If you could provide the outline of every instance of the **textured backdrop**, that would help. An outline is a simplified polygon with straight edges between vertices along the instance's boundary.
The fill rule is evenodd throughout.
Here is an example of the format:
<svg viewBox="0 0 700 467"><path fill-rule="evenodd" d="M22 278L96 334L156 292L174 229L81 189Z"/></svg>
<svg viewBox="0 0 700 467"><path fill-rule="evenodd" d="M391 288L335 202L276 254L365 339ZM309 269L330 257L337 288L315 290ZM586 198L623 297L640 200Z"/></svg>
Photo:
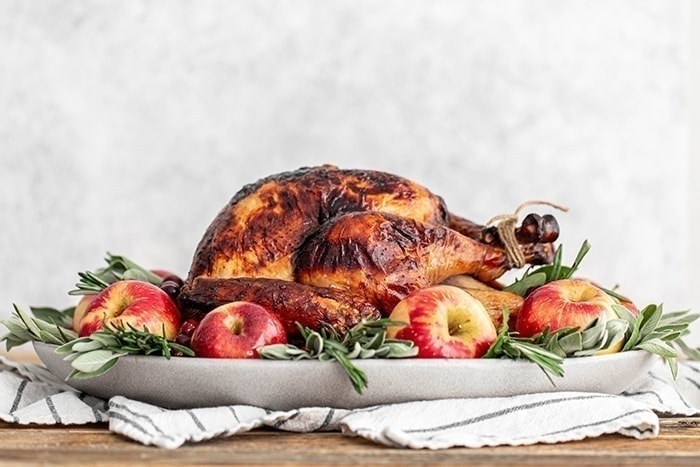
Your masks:
<svg viewBox="0 0 700 467"><path fill-rule="evenodd" d="M269 174L312 164L333 163L343 167L383 169L415 179L443 196L452 210L479 222L511 210L526 199L547 199L570 206L569 214L558 214L566 256L570 261L584 238L594 245L582 272L608 286L618 285L640 303L663 301L668 308L687 308L692 295L686 290L688 221L685 79L687 59L688 4L684 1L354 1L43 1L0 1L0 317L9 315L12 303L70 305L65 292L75 284L77 271L99 267L105 250L125 254L148 266L168 268L186 274L194 247L213 216L242 185Z"/></svg>

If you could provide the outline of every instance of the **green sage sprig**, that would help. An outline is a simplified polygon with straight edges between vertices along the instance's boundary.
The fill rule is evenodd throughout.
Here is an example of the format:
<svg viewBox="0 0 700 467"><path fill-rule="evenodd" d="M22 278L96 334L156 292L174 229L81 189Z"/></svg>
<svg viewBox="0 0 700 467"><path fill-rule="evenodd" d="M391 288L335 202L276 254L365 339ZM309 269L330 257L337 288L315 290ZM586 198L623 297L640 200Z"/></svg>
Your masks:
<svg viewBox="0 0 700 467"><path fill-rule="evenodd" d="M76 288L68 292L69 295L82 295L98 293L111 284L119 280L125 280L130 279L146 281L158 286L162 283L162 279L158 276L124 256L118 255L114 255L108 252L105 258L107 266L96 270L95 272L87 271L78 273L80 280L76 284Z"/></svg>
<svg viewBox="0 0 700 467"><path fill-rule="evenodd" d="M613 307L619 317L628 323L626 338L622 351L640 349L658 355L663 358L670 367L674 380L677 376L678 368L677 360L679 355L676 347L685 352L689 358L698 357L697 350L693 351L685 343L682 338L688 334L690 325L700 317L700 315L693 313L689 310L669 313L664 313L662 305L650 304L638 312L636 316L624 307L617 305Z"/></svg>
<svg viewBox="0 0 700 467"><path fill-rule="evenodd" d="M662 305L650 304L635 315L622 305L612 305L618 317L605 322L596 319L584 329L574 328L565 328L552 333L545 332L536 338L535 344L562 357L576 357L635 350L642 350L661 356L669 366L674 379L677 378L679 349L690 359L698 359L700 352L689 347L681 338L689 333L689 327L700 315L687 311L664 313Z"/></svg>
<svg viewBox="0 0 700 467"><path fill-rule="evenodd" d="M175 351L187 356L194 356L194 352L190 348L171 341L160 335L150 333L147 329L139 330L130 325L127 327L115 327L107 326L86 337L78 338L62 345L54 351L59 354L65 354L64 360L69 361L73 370L66 379L86 379L101 375L113 367L121 356L132 354L145 355L160 355L169 359Z"/></svg>
<svg viewBox="0 0 700 467"><path fill-rule="evenodd" d="M524 296L532 289L553 281L571 278L578 268L591 247L586 239L581 246L571 266L567 266L563 264L563 249L562 244L558 246L555 252L554 260L551 264L539 267L534 269L528 268L520 279L505 288L504 290Z"/></svg>
<svg viewBox="0 0 700 467"><path fill-rule="evenodd" d="M373 321L363 321L352 328L342 337L332 328L324 328L320 331L315 331L296 323L305 342L302 348L289 344L275 344L262 347L257 350L260 357L265 359L288 360L317 359L323 361L337 361L346 372L355 390L361 394L368 384L367 378L364 372L351 362L356 359L381 358L405 358L417 356L418 350L411 341L386 338L387 327L404 324L387 319L381 319Z"/></svg>
<svg viewBox="0 0 700 467"><path fill-rule="evenodd" d="M628 327L627 321L620 319L613 319L606 321L596 319L582 330L576 327L572 327L561 329L554 333L544 332L536 340L537 344L562 357L578 357L617 352L621 350L626 338L626 334Z"/></svg>
<svg viewBox="0 0 700 467"><path fill-rule="evenodd" d="M38 341L58 345L63 344L77 338L77 333L69 328L67 323L72 322L72 308L61 311L47 308L31 308L33 316L24 311L17 305L13 303L14 311L13 315L10 319L0 321L6 328L10 331L1 338L0 342L4 342L8 351L12 348L33 341Z"/></svg>

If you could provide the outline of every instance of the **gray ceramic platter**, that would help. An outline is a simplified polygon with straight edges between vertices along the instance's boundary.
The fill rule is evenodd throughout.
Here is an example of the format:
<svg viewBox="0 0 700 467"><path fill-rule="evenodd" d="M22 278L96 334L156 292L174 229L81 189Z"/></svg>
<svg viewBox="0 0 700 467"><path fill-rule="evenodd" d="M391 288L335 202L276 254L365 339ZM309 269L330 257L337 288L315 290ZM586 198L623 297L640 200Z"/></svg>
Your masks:
<svg viewBox="0 0 700 467"><path fill-rule="evenodd" d="M616 354L564 359L564 378L554 378L555 386L536 365L525 361L485 359L453 359L357 360L353 361L368 375L369 387L361 394L356 393L342 368L335 362L213 359L193 358L167 358L154 356L125 356L108 372L96 378L65 381L71 386L92 395L103 398L119 395L169 408L188 408L227 405L251 405L277 410L286 410L314 406L344 408L358 408L381 404L433 399L509 396L528 393L563 391L576 391L618 394L647 372L659 358L641 350ZM42 362L58 378L65 379L71 370L69 363L63 360L63 356L54 353L56 346L35 342L34 347Z"/></svg>

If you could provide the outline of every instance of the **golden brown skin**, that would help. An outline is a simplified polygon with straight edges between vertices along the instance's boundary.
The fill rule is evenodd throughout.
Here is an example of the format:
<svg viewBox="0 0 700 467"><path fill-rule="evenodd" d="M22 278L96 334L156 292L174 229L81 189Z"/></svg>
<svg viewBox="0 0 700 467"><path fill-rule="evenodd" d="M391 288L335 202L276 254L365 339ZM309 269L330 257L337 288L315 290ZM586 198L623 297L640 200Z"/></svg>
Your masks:
<svg viewBox="0 0 700 467"><path fill-rule="evenodd" d="M330 165L302 169L268 177L245 187L233 197L212 222L196 250L188 278L192 280L197 277L262 277L293 280L292 255L311 234L327 221L342 213L361 211L377 211L391 213L428 223L445 224L449 219L442 199L421 186L401 177L376 171L340 170Z"/></svg>
<svg viewBox="0 0 700 467"><path fill-rule="evenodd" d="M356 295L339 290L313 287L294 282L273 279L257 278L232 278L218 279L201 277L185 285L186 289L180 299L181 305L190 310L199 310L204 313L221 305L235 301L247 301L259 304L277 315L289 336L298 335L298 330L295 323L318 330L325 326L330 327L342 335L354 325L363 319L380 319L379 310ZM191 312L190 315L198 315Z"/></svg>

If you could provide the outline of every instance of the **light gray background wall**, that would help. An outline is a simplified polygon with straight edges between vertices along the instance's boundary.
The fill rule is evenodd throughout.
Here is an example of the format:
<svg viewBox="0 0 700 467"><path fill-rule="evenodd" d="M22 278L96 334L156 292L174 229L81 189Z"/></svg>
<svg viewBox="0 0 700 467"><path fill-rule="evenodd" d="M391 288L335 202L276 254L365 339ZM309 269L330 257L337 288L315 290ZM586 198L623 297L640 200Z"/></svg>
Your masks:
<svg viewBox="0 0 700 467"><path fill-rule="evenodd" d="M640 303L664 302L667 308L688 308L695 300L688 280L689 196L686 95L689 2L680 0L592 1L563 0L447 1L71 1L35 2L4 0L0 6L0 316L9 316L12 303L70 305L66 292L75 283L77 271L99 267L105 250L127 255L147 266L168 268L185 275L194 247L213 216L242 185L269 174L312 164L333 163L343 167L383 169L412 178L442 195L453 210L479 222L512 209L526 199L547 199L570 206L569 214L558 214L566 257L571 259L584 238L594 246L581 272L608 286L616 284Z"/></svg>

